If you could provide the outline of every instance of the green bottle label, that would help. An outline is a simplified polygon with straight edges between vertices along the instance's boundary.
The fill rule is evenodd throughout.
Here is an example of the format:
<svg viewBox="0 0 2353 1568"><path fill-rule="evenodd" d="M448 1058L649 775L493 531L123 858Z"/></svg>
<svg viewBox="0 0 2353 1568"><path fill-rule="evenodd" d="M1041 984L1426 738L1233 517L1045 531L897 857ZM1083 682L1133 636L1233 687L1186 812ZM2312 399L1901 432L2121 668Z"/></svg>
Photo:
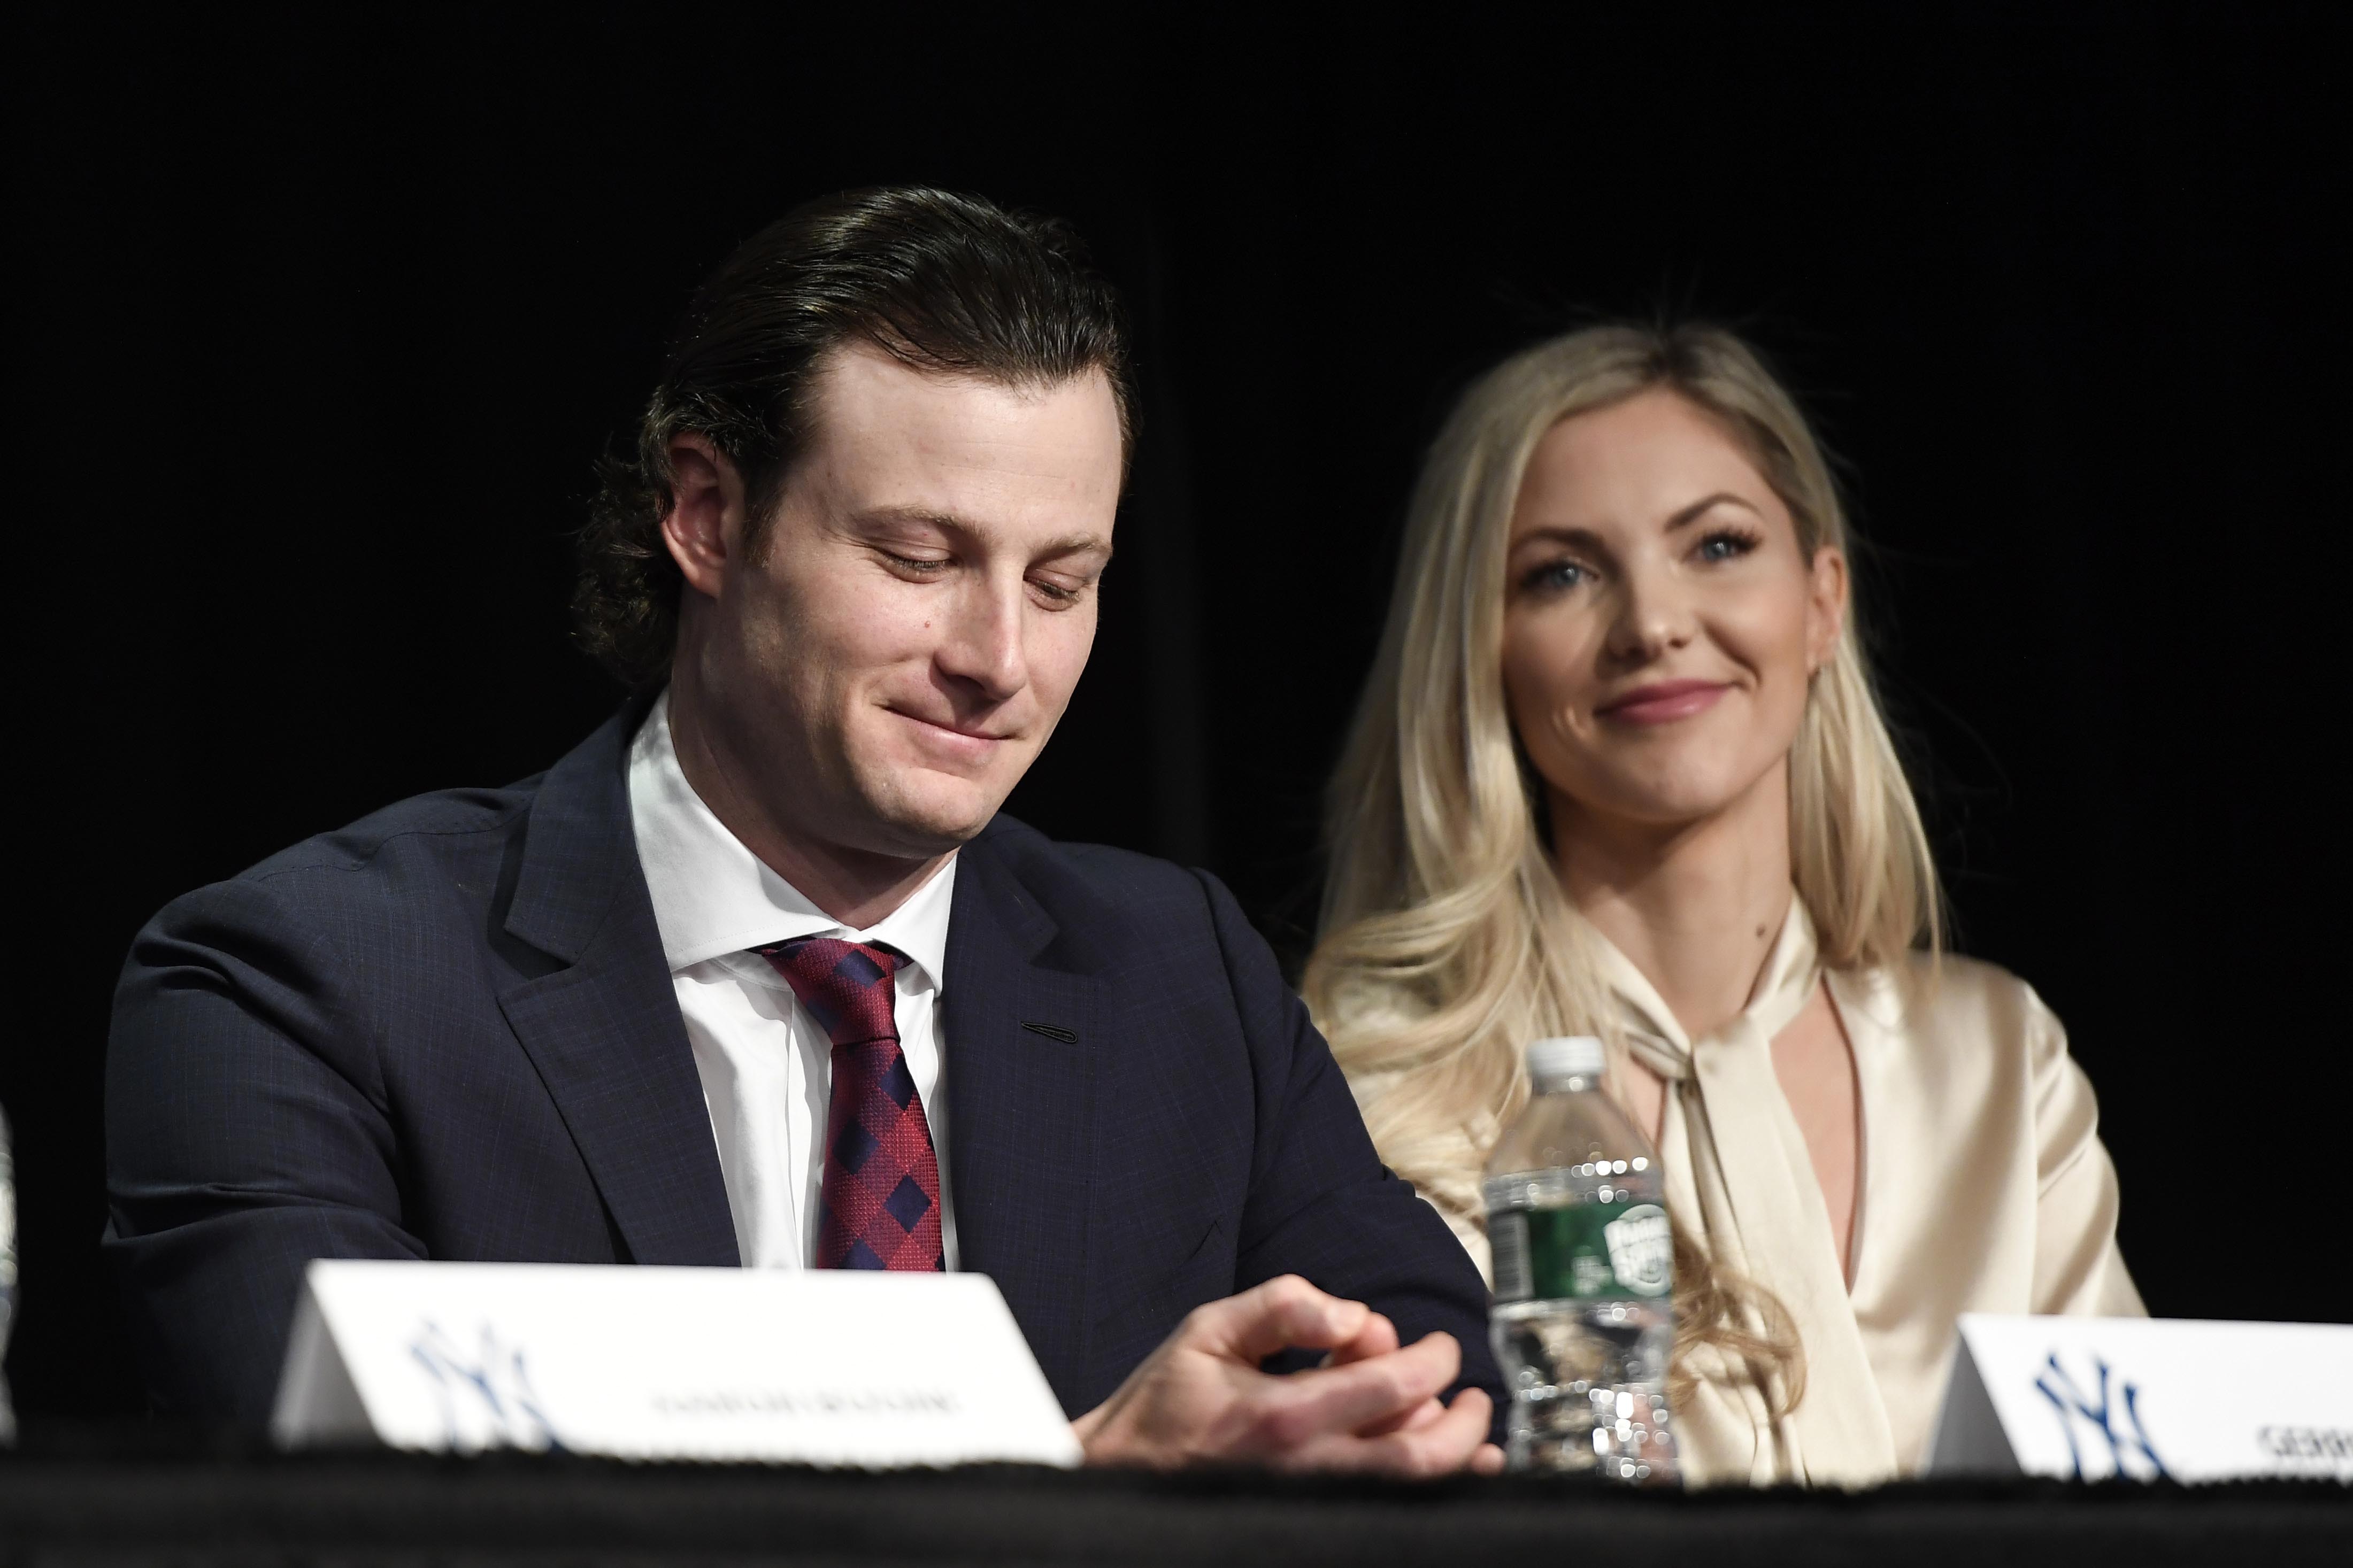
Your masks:
<svg viewBox="0 0 2353 1568"><path fill-rule="evenodd" d="M1491 1215L1489 1226L1496 1301L1663 1296L1672 1290L1673 1247L1667 1215L1658 1204L1617 1200L1526 1209L1508 1209Z"/></svg>

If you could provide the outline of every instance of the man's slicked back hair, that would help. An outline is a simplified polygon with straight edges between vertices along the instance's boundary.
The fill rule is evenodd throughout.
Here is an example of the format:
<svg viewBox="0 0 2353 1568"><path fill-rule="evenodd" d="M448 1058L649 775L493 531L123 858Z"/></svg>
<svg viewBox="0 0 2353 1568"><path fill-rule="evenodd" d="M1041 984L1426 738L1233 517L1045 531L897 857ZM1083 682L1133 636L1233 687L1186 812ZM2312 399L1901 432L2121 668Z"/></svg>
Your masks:
<svg viewBox="0 0 2353 1568"><path fill-rule="evenodd" d="M699 290L673 338L630 454L607 456L580 537L574 610L581 644L629 688L646 689L665 679L674 647L682 581L659 532L675 496L668 447L679 434L701 433L731 459L745 482L750 547L755 547L814 424L814 385L829 353L853 342L871 345L917 369L1021 387L1047 387L1102 371L1117 402L1124 451L1132 451L1135 426L1126 335L1115 291L1092 267L1077 234L1059 220L1004 210L983 199L916 186L846 192L804 205L744 243Z"/></svg>

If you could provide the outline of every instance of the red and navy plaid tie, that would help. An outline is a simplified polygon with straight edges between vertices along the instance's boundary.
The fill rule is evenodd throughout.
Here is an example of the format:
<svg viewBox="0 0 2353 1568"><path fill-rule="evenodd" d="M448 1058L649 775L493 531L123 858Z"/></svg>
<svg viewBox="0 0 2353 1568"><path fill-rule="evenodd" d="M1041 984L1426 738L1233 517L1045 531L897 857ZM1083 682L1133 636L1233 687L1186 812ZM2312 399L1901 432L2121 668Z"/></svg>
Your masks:
<svg viewBox="0 0 2353 1568"><path fill-rule="evenodd" d="M754 950L770 962L832 1042L831 1079L820 1195L816 1263L818 1268L909 1270L944 1270L937 1159L923 1108L904 1058L893 1013L893 975L905 956L887 947L812 937Z"/></svg>

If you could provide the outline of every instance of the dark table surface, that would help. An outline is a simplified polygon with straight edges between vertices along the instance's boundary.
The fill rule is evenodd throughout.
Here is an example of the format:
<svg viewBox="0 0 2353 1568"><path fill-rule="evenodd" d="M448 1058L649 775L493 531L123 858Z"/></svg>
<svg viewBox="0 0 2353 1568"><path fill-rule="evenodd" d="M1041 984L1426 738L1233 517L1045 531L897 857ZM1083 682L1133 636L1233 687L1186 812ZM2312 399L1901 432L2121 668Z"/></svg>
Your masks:
<svg viewBox="0 0 2353 1568"><path fill-rule="evenodd" d="M240 1442L132 1432L41 1438L0 1459L0 1563L544 1564L702 1563L1255 1564L1659 1563L1918 1565L1949 1561L2017 1568L2035 1563L2353 1564L2353 1489L2332 1482L2272 1482L2196 1488L2013 1482L1900 1484L1861 1494L1728 1491L1674 1496L1504 1478L1412 1485L1247 1474L1139 1475L1003 1467L878 1474L744 1466L645 1465L507 1454L461 1460L377 1453L282 1456Z"/></svg>

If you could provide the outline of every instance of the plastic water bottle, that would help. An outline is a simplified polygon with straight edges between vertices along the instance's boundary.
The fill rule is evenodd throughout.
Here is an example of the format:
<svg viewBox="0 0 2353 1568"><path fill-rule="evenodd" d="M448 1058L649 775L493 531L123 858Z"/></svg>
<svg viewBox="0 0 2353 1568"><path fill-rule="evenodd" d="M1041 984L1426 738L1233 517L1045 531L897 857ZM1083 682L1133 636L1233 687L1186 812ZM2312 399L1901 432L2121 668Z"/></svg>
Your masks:
<svg viewBox="0 0 2353 1568"><path fill-rule="evenodd" d="M1483 1184L1495 1282L1491 1336L1511 1396L1509 1464L1516 1471L1598 1475L1628 1484L1675 1484L1679 1468L1664 1382L1672 1346L1672 1243L1655 1151L1600 1089L1605 1057L1598 1038L1567 1037L1535 1040L1525 1050L1535 1096L1495 1147Z"/></svg>

